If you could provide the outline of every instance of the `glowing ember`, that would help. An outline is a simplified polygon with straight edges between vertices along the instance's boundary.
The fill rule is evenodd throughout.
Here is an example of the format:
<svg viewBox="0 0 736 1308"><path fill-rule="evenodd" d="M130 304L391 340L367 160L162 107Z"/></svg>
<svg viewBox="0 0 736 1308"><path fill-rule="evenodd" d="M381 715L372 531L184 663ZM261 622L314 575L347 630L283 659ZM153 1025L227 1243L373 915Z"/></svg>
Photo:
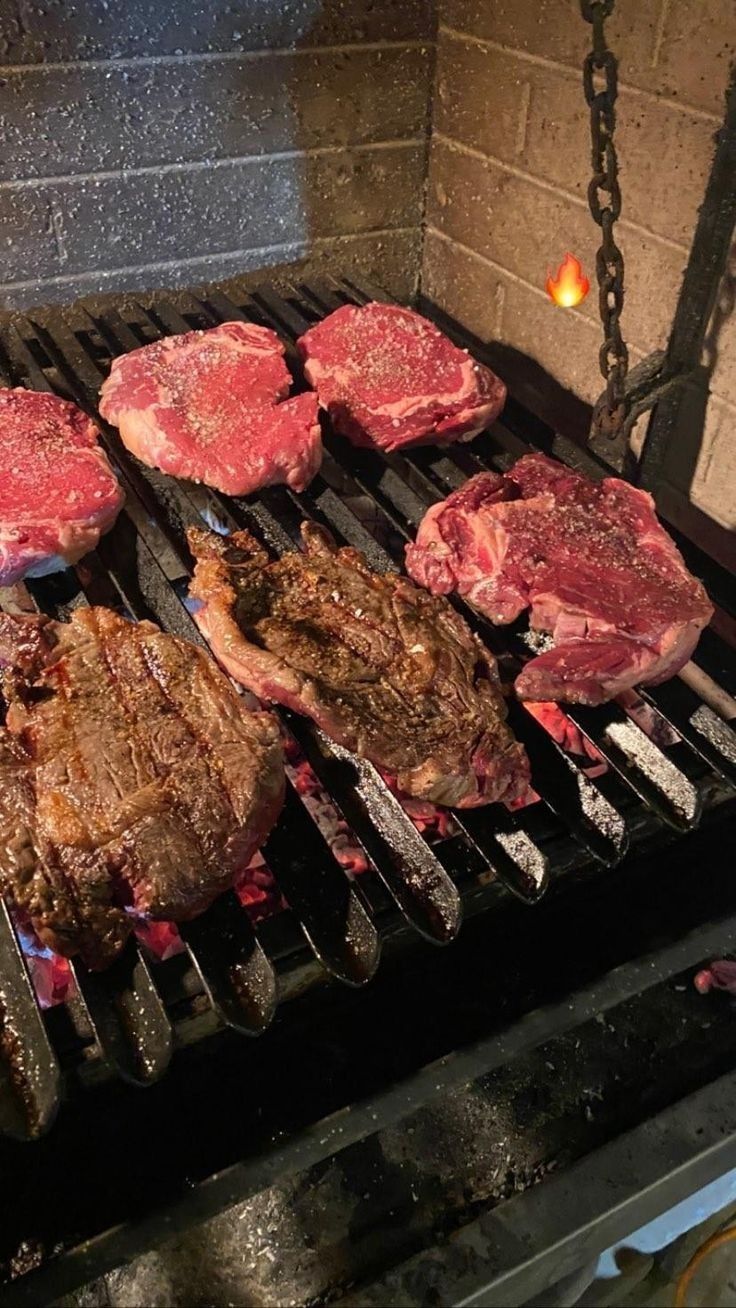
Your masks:
<svg viewBox="0 0 736 1308"><path fill-rule="evenodd" d="M546 291L555 304L561 307L574 307L581 303L587 295L590 289L590 282L583 272L580 262L568 252L558 269L556 279L549 271L546 283Z"/></svg>

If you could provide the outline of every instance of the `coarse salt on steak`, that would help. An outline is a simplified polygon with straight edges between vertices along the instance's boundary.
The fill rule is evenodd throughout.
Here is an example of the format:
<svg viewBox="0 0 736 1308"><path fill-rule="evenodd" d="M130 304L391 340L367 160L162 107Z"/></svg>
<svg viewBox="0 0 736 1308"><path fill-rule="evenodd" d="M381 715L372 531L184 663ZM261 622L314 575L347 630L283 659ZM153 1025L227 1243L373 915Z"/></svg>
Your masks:
<svg viewBox="0 0 736 1308"><path fill-rule="evenodd" d="M66 956L79 955L92 967L106 966L122 947L138 917L178 922L198 915L235 880L265 838L280 811L285 780L278 728L270 715L252 712L205 651L148 623L131 623L104 607L75 610L69 623L0 614L0 664L6 667L3 690L8 707L6 726L0 729L0 891L45 945Z"/></svg>
<svg viewBox="0 0 736 1308"><path fill-rule="evenodd" d="M423 443L444 444L458 440L467 441L490 425L500 413L506 398L505 384L464 350L455 346L436 326L411 309L372 301L363 307L343 306L306 332L297 342L309 383L314 387L336 430L360 446L373 446L387 451Z"/></svg>
<svg viewBox="0 0 736 1308"><path fill-rule="evenodd" d="M100 414L119 429L124 445L142 461L171 475L205 483L231 495L246 495L271 484L284 483L300 492L320 468L322 449L316 399L308 393L287 399L292 381L283 357L284 347L276 333L265 327L239 321L161 339L115 359L100 392Z"/></svg>
<svg viewBox="0 0 736 1308"><path fill-rule="evenodd" d="M44 576L72 564L95 547L101 535L112 526L124 501L124 494L98 441L99 432L90 419L73 404L49 393L18 389L0 389L0 586L10 586L25 576Z"/></svg>
<svg viewBox="0 0 736 1308"><path fill-rule="evenodd" d="M187 535L197 563L190 593L200 603L193 616L226 670L263 700L277 702L312 718L329 736L393 776L404 793L434 803L465 808L518 797L527 791L530 763L508 727L494 659L447 602L431 597L403 577L374 573L359 550L337 547L319 527L302 524L303 551L289 552L273 562L247 531L224 537L193 528Z"/></svg>
<svg viewBox="0 0 736 1308"><path fill-rule="evenodd" d="M489 472L477 475L425 514L414 544L407 546L406 561L410 575L437 595L457 591L495 624L510 623L529 606L531 627L551 634L555 645L528 662L515 683L522 699L598 704L640 684L657 684L674 675L687 662L714 610L701 583L689 573L681 556L657 518L651 496L618 478L607 478L596 484L540 453L523 457L504 476Z"/></svg>

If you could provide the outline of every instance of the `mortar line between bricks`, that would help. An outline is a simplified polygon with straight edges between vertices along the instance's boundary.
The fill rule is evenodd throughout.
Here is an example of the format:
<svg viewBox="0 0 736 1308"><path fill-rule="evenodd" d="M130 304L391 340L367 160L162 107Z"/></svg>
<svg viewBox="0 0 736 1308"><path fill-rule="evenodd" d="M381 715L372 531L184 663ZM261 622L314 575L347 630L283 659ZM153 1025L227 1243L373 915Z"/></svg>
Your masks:
<svg viewBox="0 0 736 1308"><path fill-rule="evenodd" d="M653 70L658 67L659 59L664 38L665 28L670 9L670 0L660 0L660 9L656 29L654 45L650 66Z"/></svg>
<svg viewBox="0 0 736 1308"><path fill-rule="evenodd" d="M95 281L128 273L145 272L220 262L242 256L265 256L275 253L285 253L303 250L307 255L320 247L338 242L354 242L368 238L385 237L420 232L422 227L418 224L364 230L359 232L327 234L323 236L272 244L211 253L205 252L177 259L160 260L150 263L141 263L110 268L83 269L76 272L20 281L4 282L0 285L0 312L2 297L5 292L37 288L41 291L45 286L59 286L80 283L85 280Z"/></svg>
<svg viewBox="0 0 736 1308"><path fill-rule="evenodd" d="M477 45L528 63L556 72L581 78L581 71L578 66L564 63L486 38L469 33L441 24L438 30L439 34L464 43ZM623 91L663 105L673 110L711 123L718 127L722 120L714 113L658 93L650 91L619 79L618 86L619 92Z"/></svg>
<svg viewBox="0 0 736 1308"><path fill-rule="evenodd" d="M433 140L483 162L489 163L518 178L560 197L570 201L588 211L587 199L526 171L514 165L436 130L433 134ZM688 258L689 247L653 231L631 220L621 216L618 220L619 226L658 242Z"/></svg>
<svg viewBox="0 0 736 1308"><path fill-rule="evenodd" d="M0 65L0 77L34 72L53 73L72 71L86 68L107 71L118 68L165 66L223 61L255 60L276 57L349 53L405 49L428 49L433 43L433 38L429 36L425 39L385 40L364 43L360 42L269 48L250 50L205 51L178 54L117 56L61 61L48 61Z"/></svg>
<svg viewBox="0 0 736 1308"><path fill-rule="evenodd" d="M78 182L117 180L147 175L161 175L219 169L244 164L277 162L351 153L415 148L426 145L426 137L420 136L369 142L360 142L350 145L320 146L237 156L226 156L222 158L134 166L115 169L47 176L0 180L0 191L17 190L62 185Z"/></svg>
<svg viewBox="0 0 736 1308"><path fill-rule="evenodd" d="M450 245L516 284L532 292L547 303L551 303L546 291L498 263L430 224L426 230L428 235L435 236L443 242ZM572 307L566 307L564 312L584 324L598 335L600 328L596 320L589 318ZM646 352L630 342L628 342L629 353L641 359L646 358Z"/></svg>

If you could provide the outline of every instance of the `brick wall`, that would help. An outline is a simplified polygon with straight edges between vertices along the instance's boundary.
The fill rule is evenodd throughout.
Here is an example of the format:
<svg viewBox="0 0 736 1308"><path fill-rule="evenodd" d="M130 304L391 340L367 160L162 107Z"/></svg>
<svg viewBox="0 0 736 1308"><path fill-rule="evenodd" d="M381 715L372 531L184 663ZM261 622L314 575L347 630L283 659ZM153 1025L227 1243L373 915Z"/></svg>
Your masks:
<svg viewBox="0 0 736 1308"><path fill-rule="evenodd" d="M585 194L590 164L588 117L582 94L579 65L589 46L590 28L581 20L578 0L441 0L423 267L423 290L484 338L493 338L528 355L583 399L592 401L602 388L596 360L600 334L595 293L578 310L555 309L544 293L545 274L570 250L582 260L593 281L597 230L589 216ZM615 17L609 21L610 43L620 57L620 92L617 134L624 205L619 238L625 256L627 292L623 325L634 362L666 341L723 110L723 97L736 44L736 4L731 0L616 0ZM687 496L717 523L736 526L736 327L732 318L722 330L704 438L697 457L678 449L668 464L667 509L680 516Z"/></svg>
<svg viewBox="0 0 736 1308"><path fill-rule="evenodd" d="M399 294L410 295L418 276L433 42L431 6L421 0L245 0L220 5L207 0L130 0L123 6L103 0L25 0L0 5L0 248L2 252L0 306L26 306L96 291L189 284L301 259L361 269Z"/></svg>

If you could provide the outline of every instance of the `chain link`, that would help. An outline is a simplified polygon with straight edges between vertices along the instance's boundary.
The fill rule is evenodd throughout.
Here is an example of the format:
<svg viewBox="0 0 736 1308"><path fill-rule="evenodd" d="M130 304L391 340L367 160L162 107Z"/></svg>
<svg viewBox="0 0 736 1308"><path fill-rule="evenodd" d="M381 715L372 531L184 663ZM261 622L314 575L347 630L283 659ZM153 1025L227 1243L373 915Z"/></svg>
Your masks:
<svg viewBox="0 0 736 1308"><path fill-rule="evenodd" d="M593 433L603 432L613 440L625 418L627 410L625 384L628 367L628 351L621 334L620 319L624 301L624 273L623 256L615 241L614 226L622 210L614 136L617 87L617 60L606 45L604 22L613 10L614 0L580 0L581 16L592 25L592 49L583 64L583 82L586 101L590 109L592 156L592 175L588 188L588 198L591 215L602 231L602 242L596 256L596 271L599 288L599 307L604 336L599 358L601 372L606 381L606 392L593 415ZM600 90L596 88L596 80L604 82Z"/></svg>

